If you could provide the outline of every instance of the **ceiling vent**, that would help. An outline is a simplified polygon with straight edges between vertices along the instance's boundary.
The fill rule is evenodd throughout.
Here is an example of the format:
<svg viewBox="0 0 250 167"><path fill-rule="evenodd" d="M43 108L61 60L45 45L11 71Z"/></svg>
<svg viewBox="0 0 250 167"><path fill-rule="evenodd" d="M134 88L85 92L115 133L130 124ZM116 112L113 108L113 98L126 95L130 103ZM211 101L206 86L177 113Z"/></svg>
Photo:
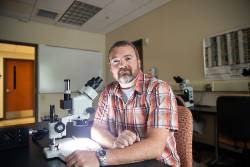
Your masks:
<svg viewBox="0 0 250 167"><path fill-rule="evenodd" d="M37 16L44 17L51 19L55 19L58 14L58 13L46 10L42 9L39 9L37 15Z"/></svg>
<svg viewBox="0 0 250 167"><path fill-rule="evenodd" d="M63 15L59 20L59 22L80 26L84 24L86 22L92 17L99 12L102 8L95 6L79 1L75 0Z"/></svg>

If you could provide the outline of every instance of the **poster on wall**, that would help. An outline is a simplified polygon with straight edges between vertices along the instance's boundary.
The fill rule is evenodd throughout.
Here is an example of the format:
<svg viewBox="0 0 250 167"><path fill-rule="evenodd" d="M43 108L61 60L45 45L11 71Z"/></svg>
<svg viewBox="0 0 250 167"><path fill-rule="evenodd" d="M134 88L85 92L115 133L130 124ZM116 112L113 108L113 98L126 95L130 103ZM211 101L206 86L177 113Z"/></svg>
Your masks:
<svg viewBox="0 0 250 167"><path fill-rule="evenodd" d="M229 80L246 79L250 79L250 77L245 75L242 71L246 71L250 70L250 26L243 28L226 32L221 34L212 36L204 39L203 42L203 47L204 69L205 79L210 80Z"/></svg>

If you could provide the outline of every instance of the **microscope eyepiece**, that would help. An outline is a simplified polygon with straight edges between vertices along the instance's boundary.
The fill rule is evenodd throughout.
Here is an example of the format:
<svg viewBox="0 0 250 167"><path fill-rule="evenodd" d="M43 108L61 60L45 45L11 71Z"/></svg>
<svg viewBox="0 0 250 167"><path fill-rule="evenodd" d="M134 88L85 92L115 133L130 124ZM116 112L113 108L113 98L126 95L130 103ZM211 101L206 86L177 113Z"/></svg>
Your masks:
<svg viewBox="0 0 250 167"><path fill-rule="evenodd" d="M173 79L174 79L176 83L183 83L184 81L184 79L179 76L174 76Z"/></svg>
<svg viewBox="0 0 250 167"><path fill-rule="evenodd" d="M94 78L96 77L94 77L88 81L87 82L85 85L86 88L88 86L94 88L92 89L96 89L100 84L103 80L98 76L99 77Z"/></svg>

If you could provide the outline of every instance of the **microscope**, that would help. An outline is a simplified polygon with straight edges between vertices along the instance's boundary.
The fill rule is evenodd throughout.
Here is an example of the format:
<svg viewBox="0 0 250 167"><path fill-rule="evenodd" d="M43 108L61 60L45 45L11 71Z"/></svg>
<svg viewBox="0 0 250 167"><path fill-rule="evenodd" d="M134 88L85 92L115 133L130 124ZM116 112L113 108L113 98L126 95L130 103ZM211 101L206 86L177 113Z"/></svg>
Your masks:
<svg viewBox="0 0 250 167"><path fill-rule="evenodd" d="M194 105L193 96L193 89L192 87L187 85L187 81L182 78L179 76L175 76L172 78L176 81L175 82L179 84L180 90L184 93L180 94L177 94L181 96L184 101L185 108L186 107L192 107Z"/></svg>
<svg viewBox="0 0 250 167"><path fill-rule="evenodd" d="M48 122L49 138L53 142L43 149L47 159L53 158L57 157L63 160L66 156L72 152L77 149L87 149L89 150L94 149L98 149L100 146L92 140L87 138L83 139L76 139L75 137L65 138L66 134L66 127L67 123L72 122L74 126L80 126L85 127L89 125L90 114L94 112L94 110L92 107L92 103L95 98L98 94L95 89L99 86L102 81L101 77L94 77L86 83L84 87L79 90L79 95L72 98L71 99L70 83L70 79L65 79L64 82L65 87L64 88L64 99L60 100L60 108L64 109L64 110L68 111L68 115L59 119L55 119L55 106L50 104L49 124ZM73 142L75 145L74 147Z"/></svg>

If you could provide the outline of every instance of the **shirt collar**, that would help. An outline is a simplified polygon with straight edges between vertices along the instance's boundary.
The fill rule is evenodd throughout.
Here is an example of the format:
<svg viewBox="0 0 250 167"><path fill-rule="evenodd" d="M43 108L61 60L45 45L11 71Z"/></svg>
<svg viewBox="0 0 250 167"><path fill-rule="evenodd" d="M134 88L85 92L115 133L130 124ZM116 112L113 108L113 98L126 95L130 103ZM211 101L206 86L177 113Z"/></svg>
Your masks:
<svg viewBox="0 0 250 167"><path fill-rule="evenodd" d="M143 88L144 75L141 70L138 74L138 76L135 82L135 91L136 91L140 94L142 94ZM114 88L114 94L119 97L122 97L122 93L121 88L119 83L117 81L117 83Z"/></svg>
<svg viewBox="0 0 250 167"><path fill-rule="evenodd" d="M144 76L144 75L141 70L138 75L138 77L135 84L135 90L140 94L142 94L143 90Z"/></svg>

